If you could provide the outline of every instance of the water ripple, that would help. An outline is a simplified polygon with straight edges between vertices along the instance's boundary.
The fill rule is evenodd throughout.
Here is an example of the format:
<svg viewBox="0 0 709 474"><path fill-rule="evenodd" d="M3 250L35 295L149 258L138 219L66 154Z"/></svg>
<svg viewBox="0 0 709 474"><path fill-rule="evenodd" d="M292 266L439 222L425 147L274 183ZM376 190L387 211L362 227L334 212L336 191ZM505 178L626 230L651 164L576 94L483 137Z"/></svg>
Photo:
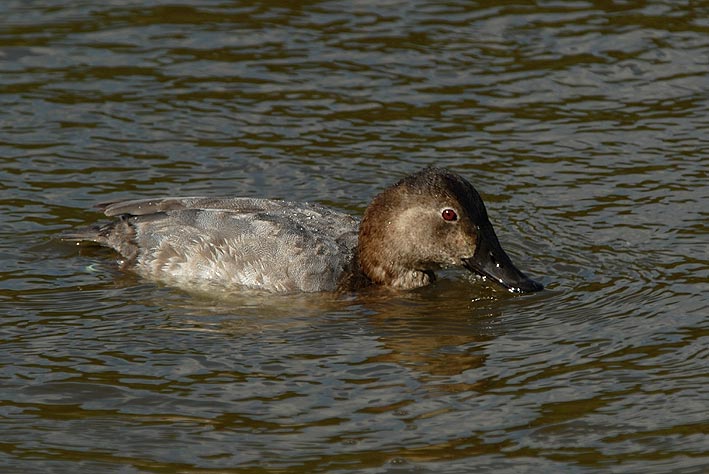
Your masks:
<svg viewBox="0 0 709 474"><path fill-rule="evenodd" d="M291 5L196 2L110 2L7 3L1 29L0 212L0 294L2 339L0 412L7 469L20 472L109 471L143 472L284 470L369 473L404 470L510 472L519 470L561 472L704 472L706 465L706 323L709 271L707 224L707 11L699 2L544 2L537 5L507 4L319 2ZM483 195L500 239L516 263L548 287L543 294L518 297L484 284L465 272L445 271L434 286L401 295L300 296L183 294L117 270L112 252L68 246L54 239L61 230L96 222L93 203L131 196L230 194L318 201L359 215L373 195L408 172L430 164L450 167L470 178Z"/></svg>

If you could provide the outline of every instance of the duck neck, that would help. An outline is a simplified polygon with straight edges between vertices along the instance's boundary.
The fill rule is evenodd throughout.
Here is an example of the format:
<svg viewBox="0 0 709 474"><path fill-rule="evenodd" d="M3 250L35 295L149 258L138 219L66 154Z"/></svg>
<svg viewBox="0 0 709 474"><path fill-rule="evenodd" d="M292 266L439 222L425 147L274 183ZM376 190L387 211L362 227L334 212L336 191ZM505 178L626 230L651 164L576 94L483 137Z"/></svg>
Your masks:
<svg viewBox="0 0 709 474"><path fill-rule="evenodd" d="M367 209L360 225L356 258L361 273L374 284L400 289L410 289L428 285L436 279L432 270L416 268L406 255L402 254L396 243L397 226L392 224L393 220L386 218L388 208L378 196Z"/></svg>

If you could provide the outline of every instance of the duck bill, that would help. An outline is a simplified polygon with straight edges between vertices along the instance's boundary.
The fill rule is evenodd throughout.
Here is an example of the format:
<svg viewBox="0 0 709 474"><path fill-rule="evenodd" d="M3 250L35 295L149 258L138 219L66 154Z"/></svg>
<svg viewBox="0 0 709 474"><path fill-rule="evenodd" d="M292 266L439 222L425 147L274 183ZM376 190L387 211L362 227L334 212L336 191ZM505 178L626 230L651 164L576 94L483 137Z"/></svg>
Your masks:
<svg viewBox="0 0 709 474"><path fill-rule="evenodd" d="M519 293L537 292L543 289L543 285L531 279L519 270L512 262L500 244L492 226L489 224L479 229L477 246L473 257L463 259L464 266L473 272L490 279L512 292Z"/></svg>

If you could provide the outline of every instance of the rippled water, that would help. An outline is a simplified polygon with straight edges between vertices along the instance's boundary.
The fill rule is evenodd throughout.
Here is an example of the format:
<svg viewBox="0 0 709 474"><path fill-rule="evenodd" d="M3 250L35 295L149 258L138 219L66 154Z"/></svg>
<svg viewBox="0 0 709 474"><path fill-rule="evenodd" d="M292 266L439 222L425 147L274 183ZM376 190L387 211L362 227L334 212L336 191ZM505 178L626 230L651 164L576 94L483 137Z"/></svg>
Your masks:
<svg viewBox="0 0 709 474"><path fill-rule="evenodd" d="M360 472L573 472L702 473L709 469L707 344L709 305L709 5L695 1L503 2L91 2L2 2L0 31L0 315L0 470L4 473L49 472ZM233 194L317 201L359 215L373 195L405 174L429 164L447 166L465 175L482 193L503 244L520 267L546 284L545 293L519 297L484 286L463 272L446 272L434 286L396 296L232 296L226 300L186 294L119 271L110 252L67 245L54 238L64 229L97 221L93 203L124 197Z"/></svg>

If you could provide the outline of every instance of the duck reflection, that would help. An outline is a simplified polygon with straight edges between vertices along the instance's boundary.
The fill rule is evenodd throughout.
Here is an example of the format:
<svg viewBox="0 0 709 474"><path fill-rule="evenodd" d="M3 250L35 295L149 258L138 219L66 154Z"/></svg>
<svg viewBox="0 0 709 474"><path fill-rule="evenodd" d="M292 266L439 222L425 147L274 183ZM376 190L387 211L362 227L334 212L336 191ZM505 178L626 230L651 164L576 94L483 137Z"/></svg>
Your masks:
<svg viewBox="0 0 709 474"><path fill-rule="evenodd" d="M417 379L433 388L450 392L479 391L484 388L485 380L470 381L465 372L484 366L487 357L485 347L505 330L499 319L505 302L510 296L492 288L471 288L470 283L449 281L432 290L427 289L407 294L405 298L371 301L364 304L374 312L368 319L383 348L383 352L370 358L369 362L395 363L417 373Z"/></svg>
<svg viewBox="0 0 709 474"><path fill-rule="evenodd" d="M282 357L289 353L297 359L307 353L314 357L328 357L338 350L346 352L353 365L394 364L406 369L417 380L433 389L451 392L479 391L484 389L485 379L472 380L469 371L484 366L488 353L487 346L506 330L500 317L517 296L491 286L472 285L464 279L447 279L430 287L403 293L377 289L344 299L340 296L312 298L308 296L236 295L230 303L236 306L229 310L223 296L214 301L191 298L181 300L188 313L182 317L173 316L169 324L173 330L210 332L237 337L246 345L259 344L265 352L269 348L263 344L279 344L271 349ZM227 315L224 311L238 311L239 316Z"/></svg>

